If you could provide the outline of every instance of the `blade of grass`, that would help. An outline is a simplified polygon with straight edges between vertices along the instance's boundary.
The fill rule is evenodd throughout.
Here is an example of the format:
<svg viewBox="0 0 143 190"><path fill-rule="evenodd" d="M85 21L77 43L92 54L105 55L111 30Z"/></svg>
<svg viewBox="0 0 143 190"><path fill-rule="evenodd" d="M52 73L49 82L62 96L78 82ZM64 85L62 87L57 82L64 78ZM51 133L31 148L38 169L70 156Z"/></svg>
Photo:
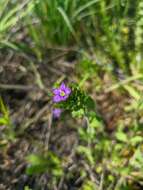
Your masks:
<svg viewBox="0 0 143 190"><path fill-rule="evenodd" d="M100 1L101 0L93 0L91 1L90 1L82 6L78 9L76 10L73 16L73 18L76 18L77 16L78 15L83 11L85 10L94 4Z"/></svg>
<svg viewBox="0 0 143 190"><path fill-rule="evenodd" d="M129 77L125 80L123 80L120 82L114 85L107 89L106 88L106 92L110 92L117 89L122 86L126 84L135 80L143 78L143 75L141 74L137 74L137 75Z"/></svg>
<svg viewBox="0 0 143 190"><path fill-rule="evenodd" d="M62 7L59 7L57 8L58 10L62 16L67 26L72 34L75 38L77 41L77 37L73 27L67 15L63 9Z"/></svg>

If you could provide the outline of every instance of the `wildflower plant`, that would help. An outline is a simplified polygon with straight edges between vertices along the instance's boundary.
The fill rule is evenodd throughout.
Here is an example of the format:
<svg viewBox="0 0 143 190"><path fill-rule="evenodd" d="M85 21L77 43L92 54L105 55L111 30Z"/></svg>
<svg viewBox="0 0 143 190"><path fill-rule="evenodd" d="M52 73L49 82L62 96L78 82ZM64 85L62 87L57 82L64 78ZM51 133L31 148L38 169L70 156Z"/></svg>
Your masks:
<svg viewBox="0 0 143 190"><path fill-rule="evenodd" d="M89 112L89 110L95 109L95 104L91 97L87 95L84 91L81 90L77 84L73 83L71 83L68 87L64 82L58 87L53 89L53 98L54 106L59 109L63 109L63 110L71 112L73 117L79 117L86 116Z"/></svg>
<svg viewBox="0 0 143 190"><path fill-rule="evenodd" d="M53 99L55 108L53 113L54 115L59 117L61 113L61 110L71 113L72 117L77 118L81 118L85 120L86 122L86 128L78 128L78 131L79 135L83 141L92 142L94 142L96 138L96 131L98 127L98 131L103 132L103 124L97 112L95 103L92 98L83 91L77 84L73 83L72 83L68 86L63 83L60 86L54 89ZM68 89L67 92L70 92L66 98L61 98L61 100L57 102L58 101L54 101L58 93L61 93L61 87L65 87L63 88ZM56 95L55 93L56 91Z"/></svg>
<svg viewBox="0 0 143 190"><path fill-rule="evenodd" d="M94 149L92 147L93 145L94 147L98 140L98 135L100 135L100 138L105 138L103 130L103 124L98 114L97 115L96 105L93 99L82 90L76 83L72 83L68 85L64 83L58 86L60 87L55 88L53 92L53 99L55 110L59 111L59 109L66 111L67 111L75 118L81 118L84 122L85 120L85 126L84 126L77 128L77 130L79 137L79 143L77 147L76 148L76 154L81 156L82 155L83 157L89 165L93 166L95 164L96 160ZM61 87L63 87L64 86L70 94L63 100L62 97L60 101L54 101L57 94L61 93ZM60 99L59 97L58 100Z"/></svg>

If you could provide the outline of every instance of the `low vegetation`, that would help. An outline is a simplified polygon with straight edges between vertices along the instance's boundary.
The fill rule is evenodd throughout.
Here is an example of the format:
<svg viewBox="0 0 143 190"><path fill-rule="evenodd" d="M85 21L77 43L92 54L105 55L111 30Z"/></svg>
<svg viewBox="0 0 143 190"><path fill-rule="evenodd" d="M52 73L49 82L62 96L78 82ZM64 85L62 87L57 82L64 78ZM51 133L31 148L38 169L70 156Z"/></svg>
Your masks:
<svg viewBox="0 0 143 190"><path fill-rule="evenodd" d="M143 0L37 0L0 0L0 7L0 161L0 189L5 190L143 190L143 134L142 130L143 124L143 29Z"/></svg>

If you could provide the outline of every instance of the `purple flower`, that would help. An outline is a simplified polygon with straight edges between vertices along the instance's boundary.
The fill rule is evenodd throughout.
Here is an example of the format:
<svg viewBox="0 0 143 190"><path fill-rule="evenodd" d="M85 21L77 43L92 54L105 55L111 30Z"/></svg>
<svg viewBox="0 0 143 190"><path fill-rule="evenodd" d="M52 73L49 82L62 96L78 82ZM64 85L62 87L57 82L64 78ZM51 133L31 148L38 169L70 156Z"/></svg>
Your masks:
<svg viewBox="0 0 143 190"><path fill-rule="evenodd" d="M59 108L55 108L54 110L53 108L53 117L55 118L59 118L62 112L63 111Z"/></svg>
<svg viewBox="0 0 143 190"><path fill-rule="evenodd" d="M62 83L59 88L57 88L53 89L54 96L53 97L53 102L57 103L63 101L65 101L69 96L71 92L71 89L68 87L63 83Z"/></svg>

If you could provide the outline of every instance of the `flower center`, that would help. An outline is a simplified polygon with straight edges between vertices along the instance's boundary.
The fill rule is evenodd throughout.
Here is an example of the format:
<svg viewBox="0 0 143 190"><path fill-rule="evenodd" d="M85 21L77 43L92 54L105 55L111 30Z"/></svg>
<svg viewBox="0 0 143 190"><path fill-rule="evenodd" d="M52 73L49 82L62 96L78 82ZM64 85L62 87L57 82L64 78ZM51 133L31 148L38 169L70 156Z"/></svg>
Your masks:
<svg viewBox="0 0 143 190"><path fill-rule="evenodd" d="M65 92L63 91L61 91L60 93L60 97L61 95L62 97L65 96Z"/></svg>

